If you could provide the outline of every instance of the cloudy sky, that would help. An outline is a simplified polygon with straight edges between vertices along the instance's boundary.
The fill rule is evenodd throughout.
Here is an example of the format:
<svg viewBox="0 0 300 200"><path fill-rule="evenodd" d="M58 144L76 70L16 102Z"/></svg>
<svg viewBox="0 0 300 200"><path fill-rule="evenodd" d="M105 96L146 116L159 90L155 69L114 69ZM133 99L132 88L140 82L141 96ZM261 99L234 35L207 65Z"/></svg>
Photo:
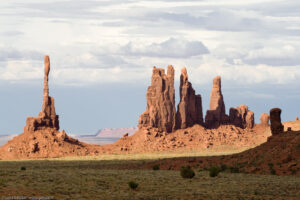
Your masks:
<svg viewBox="0 0 300 200"><path fill-rule="evenodd" d="M51 60L50 93L56 100L56 109L60 117L61 128L70 133L95 133L100 128L136 126L140 114L144 111L146 106L145 95L147 87L150 83L152 66L165 67L171 63L176 69L176 95L178 95L178 83L181 67L187 66L189 78L197 92L202 94L204 109L208 107L212 78L219 74L222 78L222 87L227 109L245 104L254 112L258 123L261 112L268 112L271 107L281 107L283 120L294 120L300 113L300 2L295 0L192 0L188 1L178 0L174 1L162 0L141 1L135 0L95 1L87 0L83 1L25 0L5 0L0 3L0 134L13 134L22 132L27 116L37 116L42 104L43 66L43 55L48 54Z"/></svg>

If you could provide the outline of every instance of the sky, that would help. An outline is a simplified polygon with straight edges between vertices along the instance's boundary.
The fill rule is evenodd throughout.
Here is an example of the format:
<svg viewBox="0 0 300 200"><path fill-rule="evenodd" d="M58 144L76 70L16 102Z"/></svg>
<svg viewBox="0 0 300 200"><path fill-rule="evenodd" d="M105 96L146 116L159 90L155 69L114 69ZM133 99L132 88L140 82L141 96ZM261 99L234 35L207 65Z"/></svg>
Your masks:
<svg viewBox="0 0 300 200"><path fill-rule="evenodd" d="M294 120L300 113L300 1L294 0L186 0L150 0L81 1L77 0L63 1L45 0L41 1L33 0L2 0L0 6L0 135L22 133L27 116L37 116L42 107L43 79L43 55L50 55L51 66L50 79L50 95L55 98L56 111L60 118L60 127L68 133L77 134L88 134L95 133L102 128L116 128L137 126L139 115L146 110L146 90L151 81L152 66L165 68L171 63L175 69L176 105L178 102L180 69L185 66L188 72L189 79L198 94L202 94L204 114L208 108L213 76L222 76L222 88L227 114L230 108L245 104L255 113L255 119L258 124L260 114L274 107L281 107L283 121Z"/></svg>

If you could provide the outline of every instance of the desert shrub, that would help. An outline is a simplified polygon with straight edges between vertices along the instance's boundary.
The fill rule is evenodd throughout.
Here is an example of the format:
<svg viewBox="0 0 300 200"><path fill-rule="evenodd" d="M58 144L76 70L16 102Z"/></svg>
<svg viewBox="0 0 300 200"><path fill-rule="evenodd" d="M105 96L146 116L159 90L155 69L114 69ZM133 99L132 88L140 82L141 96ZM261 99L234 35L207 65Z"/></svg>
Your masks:
<svg viewBox="0 0 300 200"><path fill-rule="evenodd" d="M218 176L218 175L220 171L219 167L211 167L209 170L209 175L210 177L214 177Z"/></svg>
<svg viewBox="0 0 300 200"><path fill-rule="evenodd" d="M138 183L134 182L135 181L132 181L128 182L128 184L130 188L131 189L135 190L138 186Z"/></svg>
<svg viewBox="0 0 300 200"><path fill-rule="evenodd" d="M273 167L273 163L268 163L269 168L270 172L272 175L276 175L276 172L274 168Z"/></svg>
<svg viewBox="0 0 300 200"><path fill-rule="evenodd" d="M221 164L220 167L220 171L225 171L227 169L227 165L223 164Z"/></svg>
<svg viewBox="0 0 300 200"><path fill-rule="evenodd" d="M23 170L26 170L26 167L23 166L19 169Z"/></svg>
<svg viewBox="0 0 300 200"><path fill-rule="evenodd" d="M192 170L190 166L185 167L183 166L180 170L180 175L184 178L193 178L195 176L195 172Z"/></svg>
<svg viewBox="0 0 300 200"><path fill-rule="evenodd" d="M297 149L300 149L300 144L298 144L297 147Z"/></svg>
<svg viewBox="0 0 300 200"><path fill-rule="evenodd" d="M239 173L240 171L238 166L233 166L231 167L230 168L230 172L233 173Z"/></svg>
<svg viewBox="0 0 300 200"><path fill-rule="evenodd" d="M160 165L158 164L156 165L155 165L151 168L154 170L159 170L160 169Z"/></svg>

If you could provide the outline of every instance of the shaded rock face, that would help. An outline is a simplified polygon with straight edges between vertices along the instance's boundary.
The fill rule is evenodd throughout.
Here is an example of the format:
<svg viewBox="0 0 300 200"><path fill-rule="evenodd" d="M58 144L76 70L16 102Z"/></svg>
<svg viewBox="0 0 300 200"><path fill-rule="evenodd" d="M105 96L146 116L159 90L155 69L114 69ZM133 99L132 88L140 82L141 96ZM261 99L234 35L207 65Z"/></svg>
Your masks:
<svg viewBox="0 0 300 200"><path fill-rule="evenodd" d="M202 103L201 95L195 95L195 91L192 86L192 84L188 81L188 77L186 68L183 68L181 72L180 81L180 102L179 102L177 111L176 116L176 129L181 129L189 127L194 125L195 124L203 124Z"/></svg>
<svg viewBox="0 0 300 200"><path fill-rule="evenodd" d="M268 114L266 113L262 113L260 117L260 125L263 126L269 126L269 120L270 118Z"/></svg>
<svg viewBox="0 0 300 200"><path fill-rule="evenodd" d="M229 119L230 123L238 127L243 128L253 128L254 126L254 113L247 108L249 107L245 105L241 105L238 107L234 108L230 108L230 110Z"/></svg>
<svg viewBox="0 0 300 200"><path fill-rule="evenodd" d="M54 102L54 98L50 97L49 95L49 91L48 80L50 69L50 61L49 56L45 56L44 61L45 68L44 81L44 89L43 100L42 111L40 112L38 117L28 117L26 121L26 126L24 127L24 131L34 131L46 128L53 128L57 130L59 130L59 117L60 116L56 115Z"/></svg>
<svg viewBox="0 0 300 200"><path fill-rule="evenodd" d="M282 133L284 129L284 127L281 122L281 109L277 108L274 108L270 110L270 115L271 129L272 135L276 135Z"/></svg>
<svg viewBox="0 0 300 200"><path fill-rule="evenodd" d="M205 123L206 127L211 128L215 128L222 124L224 124L228 123L228 117L225 113L225 106L221 89L221 78L222 77L218 76L213 79L213 86L210 97L210 109L208 110L207 111L205 118Z"/></svg>
<svg viewBox="0 0 300 200"><path fill-rule="evenodd" d="M152 127L157 128L161 132L165 131L166 132L171 132L175 130L175 113L176 115L175 106L175 101L174 78L174 68L170 64L166 75L164 69L154 67L152 77L152 84L148 88L146 96L147 102L147 107L145 112L140 115L138 127L140 128L145 127Z"/></svg>

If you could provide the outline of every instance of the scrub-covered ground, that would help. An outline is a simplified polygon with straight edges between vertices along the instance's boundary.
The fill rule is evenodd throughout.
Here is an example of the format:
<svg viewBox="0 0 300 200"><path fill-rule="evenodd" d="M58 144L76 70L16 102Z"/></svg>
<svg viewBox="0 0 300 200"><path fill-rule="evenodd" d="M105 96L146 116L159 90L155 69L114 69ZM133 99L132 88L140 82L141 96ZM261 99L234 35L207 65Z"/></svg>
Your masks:
<svg viewBox="0 0 300 200"><path fill-rule="evenodd" d="M196 173L195 177L191 179L185 179L180 176L180 172L175 170L161 170L123 169L131 166L137 166L146 164L151 161L139 159L141 160L81 160L77 161L73 160L58 160L0 161L0 197L23 196L29 197L34 196L49 196L55 199L300 199L300 176L294 176L261 175L238 173L231 173L229 169L222 172L216 177L209 177L209 171L201 169L193 169ZM128 184L129 180L138 183L137 189L133 190L129 188Z"/></svg>

